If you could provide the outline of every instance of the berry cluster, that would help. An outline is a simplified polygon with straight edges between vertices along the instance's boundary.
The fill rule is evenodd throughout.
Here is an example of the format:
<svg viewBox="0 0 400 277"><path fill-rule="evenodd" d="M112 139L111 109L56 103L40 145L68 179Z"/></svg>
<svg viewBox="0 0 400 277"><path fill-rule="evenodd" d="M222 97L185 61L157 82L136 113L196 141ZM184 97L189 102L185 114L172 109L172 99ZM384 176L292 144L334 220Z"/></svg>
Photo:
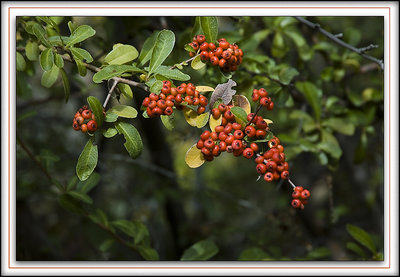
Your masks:
<svg viewBox="0 0 400 277"><path fill-rule="evenodd" d="M147 115L150 117L154 117L162 115L170 115L173 113L173 109L174 105L177 109L181 109L185 106L180 105L185 102L187 105L198 106L197 111L198 115L204 113L208 103L208 99L197 91L195 86L191 83L183 83L177 87L171 87L171 82L167 80L163 81L163 86L159 94L154 93L150 93L149 97L146 97L143 101L142 105L146 107Z"/></svg>
<svg viewBox="0 0 400 277"><path fill-rule="evenodd" d="M264 175L264 180L268 182L275 180L279 180L280 178L284 179L288 179L289 175L289 165L285 160L284 147L280 143L279 138L273 137L267 144L269 149L265 151L262 155L260 154L256 156L255 162L257 163L256 170L258 173Z"/></svg>
<svg viewBox="0 0 400 277"><path fill-rule="evenodd" d="M98 126L94 115L87 105L85 105L77 111L74 117L72 126L74 130L79 131L80 129L83 133L90 132L94 132L96 131Z"/></svg>
<svg viewBox="0 0 400 277"><path fill-rule="evenodd" d="M193 41L189 45L196 51L189 53L191 57L195 56L195 52L196 52L200 53L200 57L203 62L210 62L211 65L215 66L219 66L223 72L229 72L236 71L238 66L242 63L243 51L235 44L231 44L224 38L219 38L217 44L215 44L212 42L206 42L206 37L203 35L198 35L193 37Z"/></svg>
<svg viewBox="0 0 400 277"><path fill-rule="evenodd" d="M310 193L307 189L303 189L303 187L301 186L295 186L293 190L292 197L293 199L291 203L292 207L299 209L304 209L304 205L307 204L308 200L306 200L310 197Z"/></svg>
<svg viewBox="0 0 400 277"><path fill-rule="evenodd" d="M254 89L252 95L252 101L256 103L258 103L269 110L272 110L274 106L274 101L273 103L270 97L268 97L268 92L263 88L259 88L261 89Z"/></svg>

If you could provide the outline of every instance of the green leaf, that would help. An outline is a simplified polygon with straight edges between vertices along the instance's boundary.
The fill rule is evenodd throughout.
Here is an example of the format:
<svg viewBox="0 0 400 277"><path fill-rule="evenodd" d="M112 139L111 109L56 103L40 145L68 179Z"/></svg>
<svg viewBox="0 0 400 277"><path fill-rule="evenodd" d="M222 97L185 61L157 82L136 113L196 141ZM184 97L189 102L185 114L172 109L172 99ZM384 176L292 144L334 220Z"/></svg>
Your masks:
<svg viewBox="0 0 400 277"><path fill-rule="evenodd" d="M127 235L135 239L134 240L135 245L151 246L150 245L150 235L148 230L146 226L142 223L138 221L130 221L122 219L118 220L116 220L111 222L111 224Z"/></svg>
<svg viewBox="0 0 400 277"><path fill-rule="evenodd" d="M67 194L78 200L82 201L88 204L92 204L93 202L93 200L87 195L81 192L75 191L69 191Z"/></svg>
<svg viewBox="0 0 400 277"><path fill-rule="evenodd" d="M199 34L203 34L204 32L201 27L201 23L200 21L201 17L196 15L194 24L193 29L191 35L191 37L195 37L194 36ZM207 40L208 42L208 38L206 38Z"/></svg>
<svg viewBox="0 0 400 277"><path fill-rule="evenodd" d="M353 242L347 242L346 247L347 249L351 250L357 254L359 256L364 259L366 259L366 255L364 251L360 246Z"/></svg>
<svg viewBox="0 0 400 277"><path fill-rule="evenodd" d="M342 118L339 118L333 117L327 119L322 122L322 126L327 127L329 127L334 130L345 135L353 135L355 130L355 128L354 124L350 123L346 120Z"/></svg>
<svg viewBox="0 0 400 277"><path fill-rule="evenodd" d="M160 80L156 80L150 87L150 92L154 93L158 95L161 93L161 90L163 86L163 82Z"/></svg>
<svg viewBox="0 0 400 277"><path fill-rule="evenodd" d="M54 63L57 67L61 69L62 68L64 67L64 61L61 55L57 53L56 53L54 57Z"/></svg>
<svg viewBox="0 0 400 277"><path fill-rule="evenodd" d="M24 71L26 67L26 63L24 58L23 55L18 52L16 52L16 67L18 71Z"/></svg>
<svg viewBox="0 0 400 277"><path fill-rule="evenodd" d="M100 179L100 174L93 172L88 179L82 182L83 181L80 181L77 187L78 190L83 193L86 194L96 186L99 182L101 178Z"/></svg>
<svg viewBox="0 0 400 277"><path fill-rule="evenodd" d="M52 46L46 37L46 32L44 28L40 25L36 23L32 25L32 31L35 36L47 47L52 47Z"/></svg>
<svg viewBox="0 0 400 277"><path fill-rule="evenodd" d="M74 189L78 181L78 180L77 176L73 176L70 180L68 184L67 185L66 191L70 191L70 190Z"/></svg>
<svg viewBox="0 0 400 277"><path fill-rule="evenodd" d="M74 32L77 27L76 24L70 21L68 23L68 27L70 31L71 34Z"/></svg>
<svg viewBox="0 0 400 277"><path fill-rule="evenodd" d="M136 48L130 45L119 44L115 44L112 51L108 53L104 60L105 63L111 64L115 64L120 65L132 61L138 57L138 52Z"/></svg>
<svg viewBox="0 0 400 277"><path fill-rule="evenodd" d="M34 61L38 60L39 56L39 48L37 43L29 41L26 45L25 49L26 55L29 60Z"/></svg>
<svg viewBox="0 0 400 277"><path fill-rule="evenodd" d="M205 66L206 64L201 61L200 55L197 56L193 59L191 63L191 67L195 70L199 70Z"/></svg>
<svg viewBox="0 0 400 277"><path fill-rule="evenodd" d="M118 88L122 94L124 96L129 99L132 99L133 97L133 93L131 87L129 85L121 83L118 83Z"/></svg>
<svg viewBox="0 0 400 277"><path fill-rule="evenodd" d="M104 120L103 108L100 102L96 97L90 96L87 99L87 101L89 105L95 116L95 118L99 127L100 128Z"/></svg>
<svg viewBox="0 0 400 277"><path fill-rule="evenodd" d="M114 241L114 239L108 239L104 240L99 246L99 250L102 252L105 252L113 245Z"/></svg>
<svg viewBox="0 0 400 277"><path fill-rule="evenodd" d="M108 129L103 131L103 136L107 138L110 138L116 135L119 132L114 128L108 128Z"/></svg>
<svg viewBox="0 0 400 277"><path fill-rule="evenodd" d="M321 131L321 142L316 146L320 149L331 155L334 159L339 159L342 154L342 150L336 138L332 134L331 132L327 131L323 128Z"/></svg>
<svg viewBox="0 0 400 277"><path fill-rule="evenodd" d="M139 63L139 65L143 65L147 63L150 59L151 58L154 47L159 31L155 31L151 36L146 39L144 43L138 59Z"/></svg>
<svg viewBox="0 0 400 277"><path fill-rule="evenodd" d="M215 42L217 38L218 34L218 21L216 17L214 16L206 16L204 17L200 17L200 24L206 38L206 41L211 42Z"/></svg>
<svg viewBox="0 0 400 277"><path fill-rule="evenodd" d="M296 82L295 85L296 89L300 91L305 97L308 102L311 106L318 121L320 120L321 110L321 101L322 91L316 87L313 83L309 82L305 81L307 82Z"/></svg>
<svg viewBox="0 0 400 277"><path fill-rule="evenodd" d="M36 18L41 20L46 23L53 28L58 32L60 32L58 25L49 17L45 16L37 16Z"/></svg>
<svg viewBox="0 0 400 277"><path fill-rule="evenodd" d="M60 70L57 66L53 65L52 69L43 73L41 80L41 84L45 87L50 88L57 80Z"/></svg>
<svg viewBox="0 0 400 277"><path fill-rule="evenodd" d="M282 83L286 85L287 85L292 81L293 77L299 75L299 73L295 68L291 67L285 67L281 69L279 73L279 78Z"/></svg>
<svg viewBox="0 0 400 277"><path fill-rule="evenodd" d="M62 77L63 85L65 96L65 102L68 102L70 94L70 86L69 82L68 77L64 69L62 69L64 68L60 69L61 77Z"/></svg>
<svg viewBox="0 0 400 277"><path fill-rule="evenodd" d="M51 70L54 64L54 59L53 50L52 48L48 48L42 52L40 56L40 64L43 70L46 71Z"/></svg>
<svg viewBox="0 0 400 277"><path fill-rule="evenodd" d="M139 246L138 249L139 252L142 257L146 260L156 261L159 260L159 256L157 251L154 249L150 247L144 246Z"/></svg>
<svg viewBox="0 0 400 277"><path fill-rule="evenodd" d="M121 117L128 118L136 118L138 113L136 109L130 106L122 105L116 105L118 106L113 106L108 112L115 114Z"/></svg>
<svg viewBox="0 0 400 277"><path fill-rule="evenodd" d="M68 47L83 41L90 37L95 35L96 31L91 27L87 25L82 25L73 31L73 32L70 37L70 40L66 46Z"/></svg>
<svg viewBox="0 0 400 277"><path fill-rule="evenodd" d="M67 194L62 194L58 197L58 201L61 207L68 211L75 213L82 214L86 213L85 212L81 204L81 203L71 196Z"/></svg>
<svg viewBox="0 0 400 277"><path fill-rule="evenodd" d="M90 53L84 49L81 48L71 47L70 50L75 60L77 59L89 63L93 62L93 59Z"/></svg>
<svg viewBox="0 0 400 277"><path fill-rule="evenodd" d="M104 80L108 80L114 77L119 76L126 72L144 72L144 71L132 65L109 65L104 67L98 72L93 75L93 81L96 83L100 83Z"/></svg>
<svg viewBox="0 0 400 277"><path fill-rule="evenodd" d="M78 60L75 60L79 74L83 77L86 76L87 70L87 69L85 65L81 60L77 59Z"/></svg>
<svg viewBox="0 0 400 277"><path fill-rule="evenodd" d="M364 230L359 227L350 224L346 224L346 228L348 232L353 238L364 246L368 248L375 256L377 252L375 245L372 239L368 233Z"/></svg>
<svg viewBox="0 0 400 277"><path fill-rule="evenodd" d="M101 224L108 227L109 225L108 219L106 214L100 209L96 209L96 210L88 215L89 219L91 219L94 223L99 224Z"/></svg>
<svg viewBox="0 0 400 277"><path fill-rule="evenodd" d="M167 116L169 115L161 115L161 120L166 129L168 129L170 132L175 126L175 122L174 117L173 115Z"/></svg>
<svg viewBox="0 0 400 277"><path fill-rule="evenodd" d="M98 157L98 150L97 145L94 145L94 137L91 137L86 144L83 150L78 159L76 170L77 175L80 180L83 181L87 180L97 165Z"/></svg>
<svg viewBox="0 0 400 277"><path fill-rule="evenodd" d="M178 69L169 69L169 67L165 66L161 66L156 70L155 69L154 73L159 74L169 79L181 81L186 81L190 80L191 77L189 75L185 74Z"/></svg>
<svg viewBox="0 0 400 277"><path fill-rule="evenodd" d="M231 108L231 111L234 115L237 122L243 126L245 126L246 125L248 121L247 119L247 115L246 111L242 108L237 106L235 106Z"/></svg>
<svg viewBox="0 0 400 277"><path fill-rule="evenodd" d="M118 117L118 115L111 113L108 111L107 110L106 116L104 120L107 122L113 122L117 121Z"/></svg>
<svg viewBox="0 0 400 277"><path fill-rule="evenodd" d="M165 60L168 57L172 50L174 46L175 42L175 36L173 32L169 30L164 30L160 31L156 39L153 51L151 57L149 67L149 75L151 75Z"/></svg>
<svg viewBox="0 0 400 277"><path fill-rule="evenodd" d="M183 261L199 261L199 260L203 261L208 260L217 254L219 250L215 243L210 240L203 240L196 243L184 251L184 252L180 260Z"/></svg>
<svg viewBox="0 0 400 277"><path fill-rule="evenodd" d="M115 126L119 133L124 135L126 141L124 145L129 154L131 158L136 159L141 153L143 148L143 144L139 133L136 128L132 125L128 123L122 122L117 122L116 121Z"/></svg>
<svg viewBox="0 0 400 277"><path fill-rule="evenodd" d="M238 260L243 261L257 261L264 260L269 258L269 256L265 251L260 248L256 247L252 247L244 250L240 255L238 259Z"/></svg>

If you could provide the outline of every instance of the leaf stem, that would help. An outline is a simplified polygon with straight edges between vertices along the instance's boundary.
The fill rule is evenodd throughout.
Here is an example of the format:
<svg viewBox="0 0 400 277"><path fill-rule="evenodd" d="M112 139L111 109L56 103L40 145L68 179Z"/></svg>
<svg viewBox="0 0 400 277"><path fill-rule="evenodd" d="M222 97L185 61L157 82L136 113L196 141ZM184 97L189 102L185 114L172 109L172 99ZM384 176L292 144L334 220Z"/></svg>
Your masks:
<svg viewBox="0 0 400 277"><path fill-rule="evenodd" d="M200 55L198 54L194 56L189 59L182 62L177 65L182 65L182 66L193 60ZM177 67L176 63L175 65L171 66L169 69L171 70L177 68Z"/></svg>
<svg viewBox="0 0 400 277"><path fill-rule="evenodd" d="M109 91L107 96L103 104L103 108L106 108L107 105L111 96L113 91L114 91L115 88L118 83L118 81L113 79L114 81L114 82L110 90Z"/></svg>

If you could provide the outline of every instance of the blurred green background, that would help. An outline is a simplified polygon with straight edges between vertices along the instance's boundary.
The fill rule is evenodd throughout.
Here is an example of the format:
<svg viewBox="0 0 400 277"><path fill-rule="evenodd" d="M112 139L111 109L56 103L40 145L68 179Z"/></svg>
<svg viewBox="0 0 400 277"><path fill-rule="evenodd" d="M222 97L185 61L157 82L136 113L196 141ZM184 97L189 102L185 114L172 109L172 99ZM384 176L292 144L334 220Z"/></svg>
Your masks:
<svg viewBox="0 0 400 277"><path fill-rule="evenodd" d="M144 144L143 154L136 160L130 159L123 146L123 136L99 140L99 162L91 181L95 184L88 194L93 200L91 208L100 208L110 219L138 220L147 226L153 246L159 254L160 260L178 260L189 246L205 238L213 241L220 250L210 260L338 260L381 259L349 234L346 224L356 225L368 233L379 253L383 253L384 215L384 134L383 73L377 65L338 45L291 17L218 17L219 36L238 43L245 53L243 63L231 78L237 83L237 93L249 97L253 88L266 87L276 104L273 111L262 111L261 115L272 120L271 130L281 139L290 167L291 180L311 191L310 203L301 212L290 207L291 187L287 182L269 183L257 179L254 162L225 153L213 161L195 169L188 168L184 160L186 151L196 142L202 131L187 124L182 114L176 111L176 126L172 132L165 129L159 118L145 119L141 116L131 121L139 130ZM40 85L41 72L40 63L27 61L26 70L17 72L17 158L16 163L17 187L17 261L56 260L143 260L139 254L120 243L86 217L63 209L59 204L56 189L27 153L26 148L43 165L53 178L65 185L74 180L76 162L87 140L86 136L71 129L73 117L77 109L86 103L86 98L92 95L103 101L107 93L107 83L93 84L91 72L81 78L72 63L65 65L71 84L71 97L65 104L62 83L58 82L49 90ZM67 21L91 25L97 33L82 46L91 53L97 66L115 43L131 44L140 51L146 38L156 30L169 29L176 34L176 46L165 64L170 65L190 58L183 46L190 41L195 17L63 17L59 24L62 33L69 34ZM375 44L380 46L368 52L372 57L383 58L384 25L383 17L311 17L307 18L333 34L343 33L343 40L357 48ZM182 70L192 76L191 82L197 85L215 86L228 81L211 66L196 72L188 66ZM146 92L133 88L134 100L121 99L121 103L132 105L138 109ZM315 119L313 108L304 96L307 89L314 91L321 121ZM24 46L29 38L23 29L22 18L17 21L17 46ZM289 68L298 72L289 82L285 81L282 71ZM323 141L323 131L335 140ZM314 87L305 89L302 85L306 82ZM114 97L110 104L118 104ZM361 249L354 250L354 243Z"/></svg>

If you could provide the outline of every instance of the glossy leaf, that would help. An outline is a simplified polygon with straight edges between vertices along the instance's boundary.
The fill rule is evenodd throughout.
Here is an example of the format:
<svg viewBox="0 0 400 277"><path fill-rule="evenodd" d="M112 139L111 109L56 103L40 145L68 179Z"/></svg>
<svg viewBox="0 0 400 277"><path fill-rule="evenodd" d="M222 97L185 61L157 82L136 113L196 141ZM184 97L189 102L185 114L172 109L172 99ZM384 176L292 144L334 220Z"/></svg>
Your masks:
<svg viewBox="0 0 400 277"><path fill-rule="evenodd" d="M206 64L201 61L200 55L197 56L193 59L191 63L191 67L195 70L199 70L203 68Z"/></svg>
<svg viewBox="0 0 400 277"><path fill-rule="evenodd" d="M117 121L118 117L118 115L111 113L108 111L107 111L104 121L107 122L113 122Z"/></svg>
<svg viewBox="0 0 400 277"><path fill-rule="evenodd" d="M57 66L53 65L52 69L48 71L43 72L43 74L41 80L41 84L45 87L50 88L57 80L60 70Z"/></svg>
<svg viewBox="0 0 400 277"><path fill-rule="evenodd" d="M124 105L116 105L118 106L113 106L108 112L118 115L119 117L130 118L136 118L138 113L136 109L130 106Z"/></svg>
<svg viewBox="0 0 400 277"><path fill-rule="evenodd" d="M155 43L159 32L157 31L158 32L154 32L151 36L146 39L144 43L138 59L140 65L143 65L147 63L150 59L151 58Z"/></svg>
<svg viewBox="0 0 400 277"><path fill-rule="evenodd" d="M78 159L78 162L76 167L76 171L78 178L82 181L84 181L89 178L93 171L97 165L98 157L98 150L97 145L94 145L94 137L91 137L86 144L83 150Z"/></svg>
<svg viewBox="0 0 400 277"><path fill-rule="evenodd" d="M40 64L43 70L46 71L51 70L54 64L54 57L53 50L52 48L48 48L42 52L40 56Z"/></svg>
<svg viewBox="0 0 400 277"><path fill-rule="evenodd" d="M68 102L70 94L70 85L67 74L66 73L64 69L60 69L61 76L62 78L64 91L65 97L65 102Z"/></svg>
<svg viewBox="0 0 400 277"><path fill-rule="evenodd" d="M204 157L201 151L197 147L195 143L186 153L185 157L185 161L188 166L192 168L196 168L201 166L205 161Z"/></svg>
<svg viewBox="0 0 400 277"><path fill-rule="evenodd" d="M206 38L206 41L209 42L214 42L217 40L218 32L218 21L216 17L214 16L204 16L200 17L200 24Z"/></svg>
<svg viewBox="0 0 400 277"><path fill-rule="evenodd" d="M185 250L180 260L183 261L203 261L208 260L217 254L219 250L215 243L210 240L202 240L192 245L192 246Z"/></svg>
<svg viewBox="0 0 400 277"><path fill-rule="evenodd" d="M105 63L119 65L127 63L134 60L139 56L138 52L136 48L130 45L119 44L115 44L112 51L108 53L104 60Z"/></svg>
<svg viewBox="0 0 400 277"><path fill-rule="evenodd" d="M170 130L171 131L175 126L175 122L174 117L173 115L167 116L169 115L161 115L161 120L166 129Z"/></svg>
<svg viewBox="0 0 400 277"><path fill-rule="evenodd" d="M349 234L356 240L364 246L368 248L374 255L377 253L375 245L372 239L368 233L364 230L359 227L350 224L346 224L346 228Z"/></svg>
<svg viewBox="0 0 400 277"><path fill-rule="evenodd" d="M154 73L159 74L169 79L181 81L186 81L190 80L190 76L182 72L178 69L169 69L169 67L165 66L160 66L159 68L154 71Z"/></svg>
<svg viewBox="0 0 400 277"><path fill-rule="evenodd" d="M122 94L124 96L129 99L132 99L133 97L133 93L131 87L129 85L121 83L118 83L118 88Z"/></svg>
<svg viewBox="0 0 400 277"><path fill-rule="evenodd" d="M54 63L58 68L62 69L64 66L64 61L61 55L57 53L56 53L54 57Z"/></svg>
<svg viewBox="0 0 400 277"><path fill-rule="evenodd" d="M296 82L295 85L296 89L300 91L305 97L307 101L311 106L313 110L317 120L319 121L321 113L321 101L322 91L316 87L313 83L309 82L305 81L307 82Z"/></svg>
<svg viewBox="0 0 400 277"><path fill-rule="evenodd" d="M103 131L103 136L107 138L110 138L115 136L118 132L115 128L108 128L108 129Z"/></svg>
<svg viewBox="0 0 400 277"><path fill-rule="evenodd" d="M109 65L104 67L98 72L93 75L93 81L96 83L100 83L104 80L108 80L114 77L119 76L126 72L142 72L144 71L140 69L135 66L131 65Z"/></svg>
<svg viewBox="0 0 400 277"><path fill-rule="evenodd" d="M99 128L101 127L104 120L103 108L101 103L100 102L96 97L90 96L87 99L88 105L89 103L90 108L94 114L96 120Z"/></svg>
<svg viewBox="0 0 400 277"><path fill-rule="evenodd" d="M84 49L75 47L71 47L70 50L75 60L77 59L85 62L89 63L93 62L93 59L90 53Z"/></svg>
<svg viewBox="0 0 400 277"><path fill-rule="evenodd" d="M34 24L32 24L32 29L31 29L33 34L47 47L52 47L52 46L48 40L46 36L46 32L44 28L40 25L36 23Z"/></svg>
<svg viewBox="0 0 400 277"><path fill-rule="evenodd" d="M247 114L245 110L240 107L236 106L230 108L231 111L234 115L237 122L243 126L245 126L246 125L248 121L247 120Z"/></svg>
<svg viewBox="0 0 400 277"><path fill-rule="evenodd" d="M150 75L162 64L172 51L173 48L175 43L175 35L172 31L168 30L161 30L157 36L154 47L151 57L149 67L149 75Z"/></svg>
<svg viewBox="0 0 400 277"><path fill-rule="evenodd" d="M74 32L77 27L77 25L71 21L70 20L67 24L71 34Z"/></svg>
<svg viewBox="0 0 400 277"><path fill-rule="evenodd" d="M22 54L18 52L16 52L16 69L19 71L24 71L26 67L26 62Z"/></svg>
<svg viewBox="0 0 400 277"><path fill-rule="evenodd" d="M141 138L139 133L136 128L132 125L128 123L124 122L120 122L116 121L115 126L119 133L124 135L126 141L124 145L129 154L131 158L135 159L141 154L143 147L142 139Z"/></svg>
<svg viewBox="0 0 400 277"><path fill-rule="evenodd" d="M74 30L70 37L70 41L68 42L66 46L68 47L83 41L90 37L94 36L96 32L91 26L86 25L82 25L80 26Z"/></svg>
<svg viewBox="0 0 400 277"><path fill-rule="evenodd" d="M26 55L29 60L34 61L38 60L39 56L39 48L37 43L29 41L26 45L25 49Z"/></svg>
<svg viewBox="0 0 400 277"><path fill-rule="evenodd" d="M86 76L87 72L87 69L85 65L81 60L77 59L76 61L75 59L75 63L76 63L79 74L79 75L83 77Z"/></svg>

